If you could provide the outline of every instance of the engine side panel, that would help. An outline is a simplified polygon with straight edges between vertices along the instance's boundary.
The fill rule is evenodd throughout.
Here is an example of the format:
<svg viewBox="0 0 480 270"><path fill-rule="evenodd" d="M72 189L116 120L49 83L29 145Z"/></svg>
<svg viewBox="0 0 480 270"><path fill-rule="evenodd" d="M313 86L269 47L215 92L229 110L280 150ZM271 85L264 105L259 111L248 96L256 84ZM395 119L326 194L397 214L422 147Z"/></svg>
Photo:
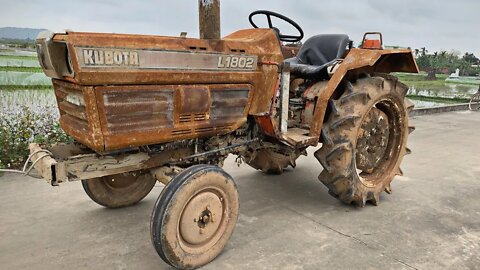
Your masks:
<svg viewBox="0 0 480 270"><path fill-rule="evenodd" d="M65 76L60 79L83 85L125 85L148 84L163 85L186 84L240 84L244 83L252 85L255 91L253 100L249 110L250 114L261 114L269 111L278 74L277 66L262 65L263 62L270 62L281 63L283 59L282 51L278 40L273 30L269 29L248 29L235 32L219 40L207 40L177 37L95 33L69 32L65 34L54 34L53 42L65 44L70 58L63 60L69 63L73 76Z"/></svg>
<svg viewBox="0 0 480 270"><path fill-rule="evenodd" d="M79 141L98 152L102 152L184 139L190 139L230 133L245 123L247 118L249 105L252 99L253 87L248 84L183 85L150 85L80 87L75 84L54 80L54 87L60 112L60 124L65 131Z"/></svg>
<svg viewBox="0 0 480 270"><path fill-rule="evenodd" d="M52 41L45 42L42 48L62 44L66 47L65 60L58 53L54 63L65 62L71 72L52 72L60 79L54 79L54 86L61 114L60 121L62 128L74 138L98 152L103 152L171 141L226 134L234 131L245 123L249 114L261 114L269 111L278 76L276 65L262 65L262 62L281 62L283 58L281 48L274 31L267 29L249 29L235 32L221 40L206 40L174 37L70 32L65 34L54 34ZM39 53L45 57L52 54Z"/></svg>

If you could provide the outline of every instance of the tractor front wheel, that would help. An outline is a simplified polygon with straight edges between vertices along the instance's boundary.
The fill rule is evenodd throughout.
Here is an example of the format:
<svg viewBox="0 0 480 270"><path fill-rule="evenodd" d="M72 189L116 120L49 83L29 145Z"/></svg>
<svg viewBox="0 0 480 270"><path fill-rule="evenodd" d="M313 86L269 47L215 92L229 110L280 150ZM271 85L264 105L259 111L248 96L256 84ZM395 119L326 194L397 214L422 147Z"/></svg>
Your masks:
<svg viewBox="0 0 480 270"><path fill-rule="evenodd" d="M236 186L231 176L217 166L207 165L195 165L184 170L170 180L160 195L154 207L151 220L151 232L152 242L159 256L168 264L174 267L182 269L196 268L208 263L218 256L225 246L232 234L237 221L239 210L239 201Z"/></svg>
<svg viewBox="0 0 480 270"><path fill-rule="evenodd" d="M343 83L343 92L339 98L330 102L330 113L322 129L322 147L314 154L324 168L318 178L329 188L329 193L347 204L354 203L362 207L368 201L378 205L381 191L391 192L390 183L396 175L402 175L400 164L404 156L410 152L406 145L409 133L415 129L409 125L408 113L413 109L413 104L405 98L408 88L393 76L379 74L379 76L362 78L353 83L347 81Z"/></svg>

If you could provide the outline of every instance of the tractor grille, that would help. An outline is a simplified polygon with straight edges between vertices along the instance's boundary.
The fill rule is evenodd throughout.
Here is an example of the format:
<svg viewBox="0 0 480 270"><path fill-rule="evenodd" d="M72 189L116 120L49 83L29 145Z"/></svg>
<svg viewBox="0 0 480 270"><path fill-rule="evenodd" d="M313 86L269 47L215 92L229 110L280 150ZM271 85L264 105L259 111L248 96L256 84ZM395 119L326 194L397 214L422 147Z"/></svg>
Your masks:
<svg viewBox="0 0 480 270"><path fill-rule="evenodd" d="M236 119L240 118L244 115L244 111L246 106L248 102L249 89L227 89L223 88L218 90L211 90L211 100L210 115L211 119L216 120L222 119L227 121L231 119Z"/></svg>
<svg viewBox="0 0 480 270"><path fill-rule="evenodd" d="M207 114L203 113L198 113L196 114L183 114L179 115L179 123L184 123L193 122L204 121L208 119L208 118Z"/></svg>
<svg viewBox="0 0 480 270"><path fill-rule="evenodd" d="M137 89L133 90L123 89L119 90L114 89L103 92L104 106L108 131L111 133L118 133L137 132L153 130L159 131L173 126L173 90L169 89L156 90L144 89L139 90Z"/></svg>
<svg viewBox="0 0 480 270"><path fill-rule="evenodd" d="M55 80L53 84L60 114L61 119L62 123L70 128L68 129L73 129L78 132L85 133L90 131L88 121L85 105L85 101L81 87L76 85L60 81Z"/></svg>

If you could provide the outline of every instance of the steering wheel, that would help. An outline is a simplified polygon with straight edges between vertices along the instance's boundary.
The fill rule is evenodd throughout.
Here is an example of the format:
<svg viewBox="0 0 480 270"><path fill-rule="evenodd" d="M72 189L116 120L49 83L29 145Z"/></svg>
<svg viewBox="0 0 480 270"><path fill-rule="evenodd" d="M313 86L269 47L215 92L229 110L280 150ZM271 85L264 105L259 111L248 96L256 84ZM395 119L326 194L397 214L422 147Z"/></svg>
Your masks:
<svg viewBox="0 0 480 270"><path fill-rule="evenodd" d="M295 22L291 19L285 16L271 11L265 10L259 10L252 12L249 16L249 21L251 25L255 28L259 28L253 21L253 17L256 15L265 15L267 18L269 28L279 30L273 26L271 18L272 16L282 20L288 23L294 27L299 33L299 35L284 35L279 32L281 31L278 31L279 38L281 41L288 42L295 42L299 41L304 37L304 33L301 27Z"/></svg>

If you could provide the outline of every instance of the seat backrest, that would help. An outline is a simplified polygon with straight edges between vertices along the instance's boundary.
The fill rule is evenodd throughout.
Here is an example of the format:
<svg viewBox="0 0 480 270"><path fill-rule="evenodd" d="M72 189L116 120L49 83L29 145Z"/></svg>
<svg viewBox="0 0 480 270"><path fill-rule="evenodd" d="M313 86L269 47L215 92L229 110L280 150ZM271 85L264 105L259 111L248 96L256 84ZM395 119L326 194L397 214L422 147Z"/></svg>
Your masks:
<svg viewBox="0 0 480 270"><path fill-rule="evenodd" d="M327 63L334 60L342 57L345 52L350 40L348 36L344 34L323 34L310 37L302 46L299 51L297 55L298 60L303 64L319 66Z"/></svg>

